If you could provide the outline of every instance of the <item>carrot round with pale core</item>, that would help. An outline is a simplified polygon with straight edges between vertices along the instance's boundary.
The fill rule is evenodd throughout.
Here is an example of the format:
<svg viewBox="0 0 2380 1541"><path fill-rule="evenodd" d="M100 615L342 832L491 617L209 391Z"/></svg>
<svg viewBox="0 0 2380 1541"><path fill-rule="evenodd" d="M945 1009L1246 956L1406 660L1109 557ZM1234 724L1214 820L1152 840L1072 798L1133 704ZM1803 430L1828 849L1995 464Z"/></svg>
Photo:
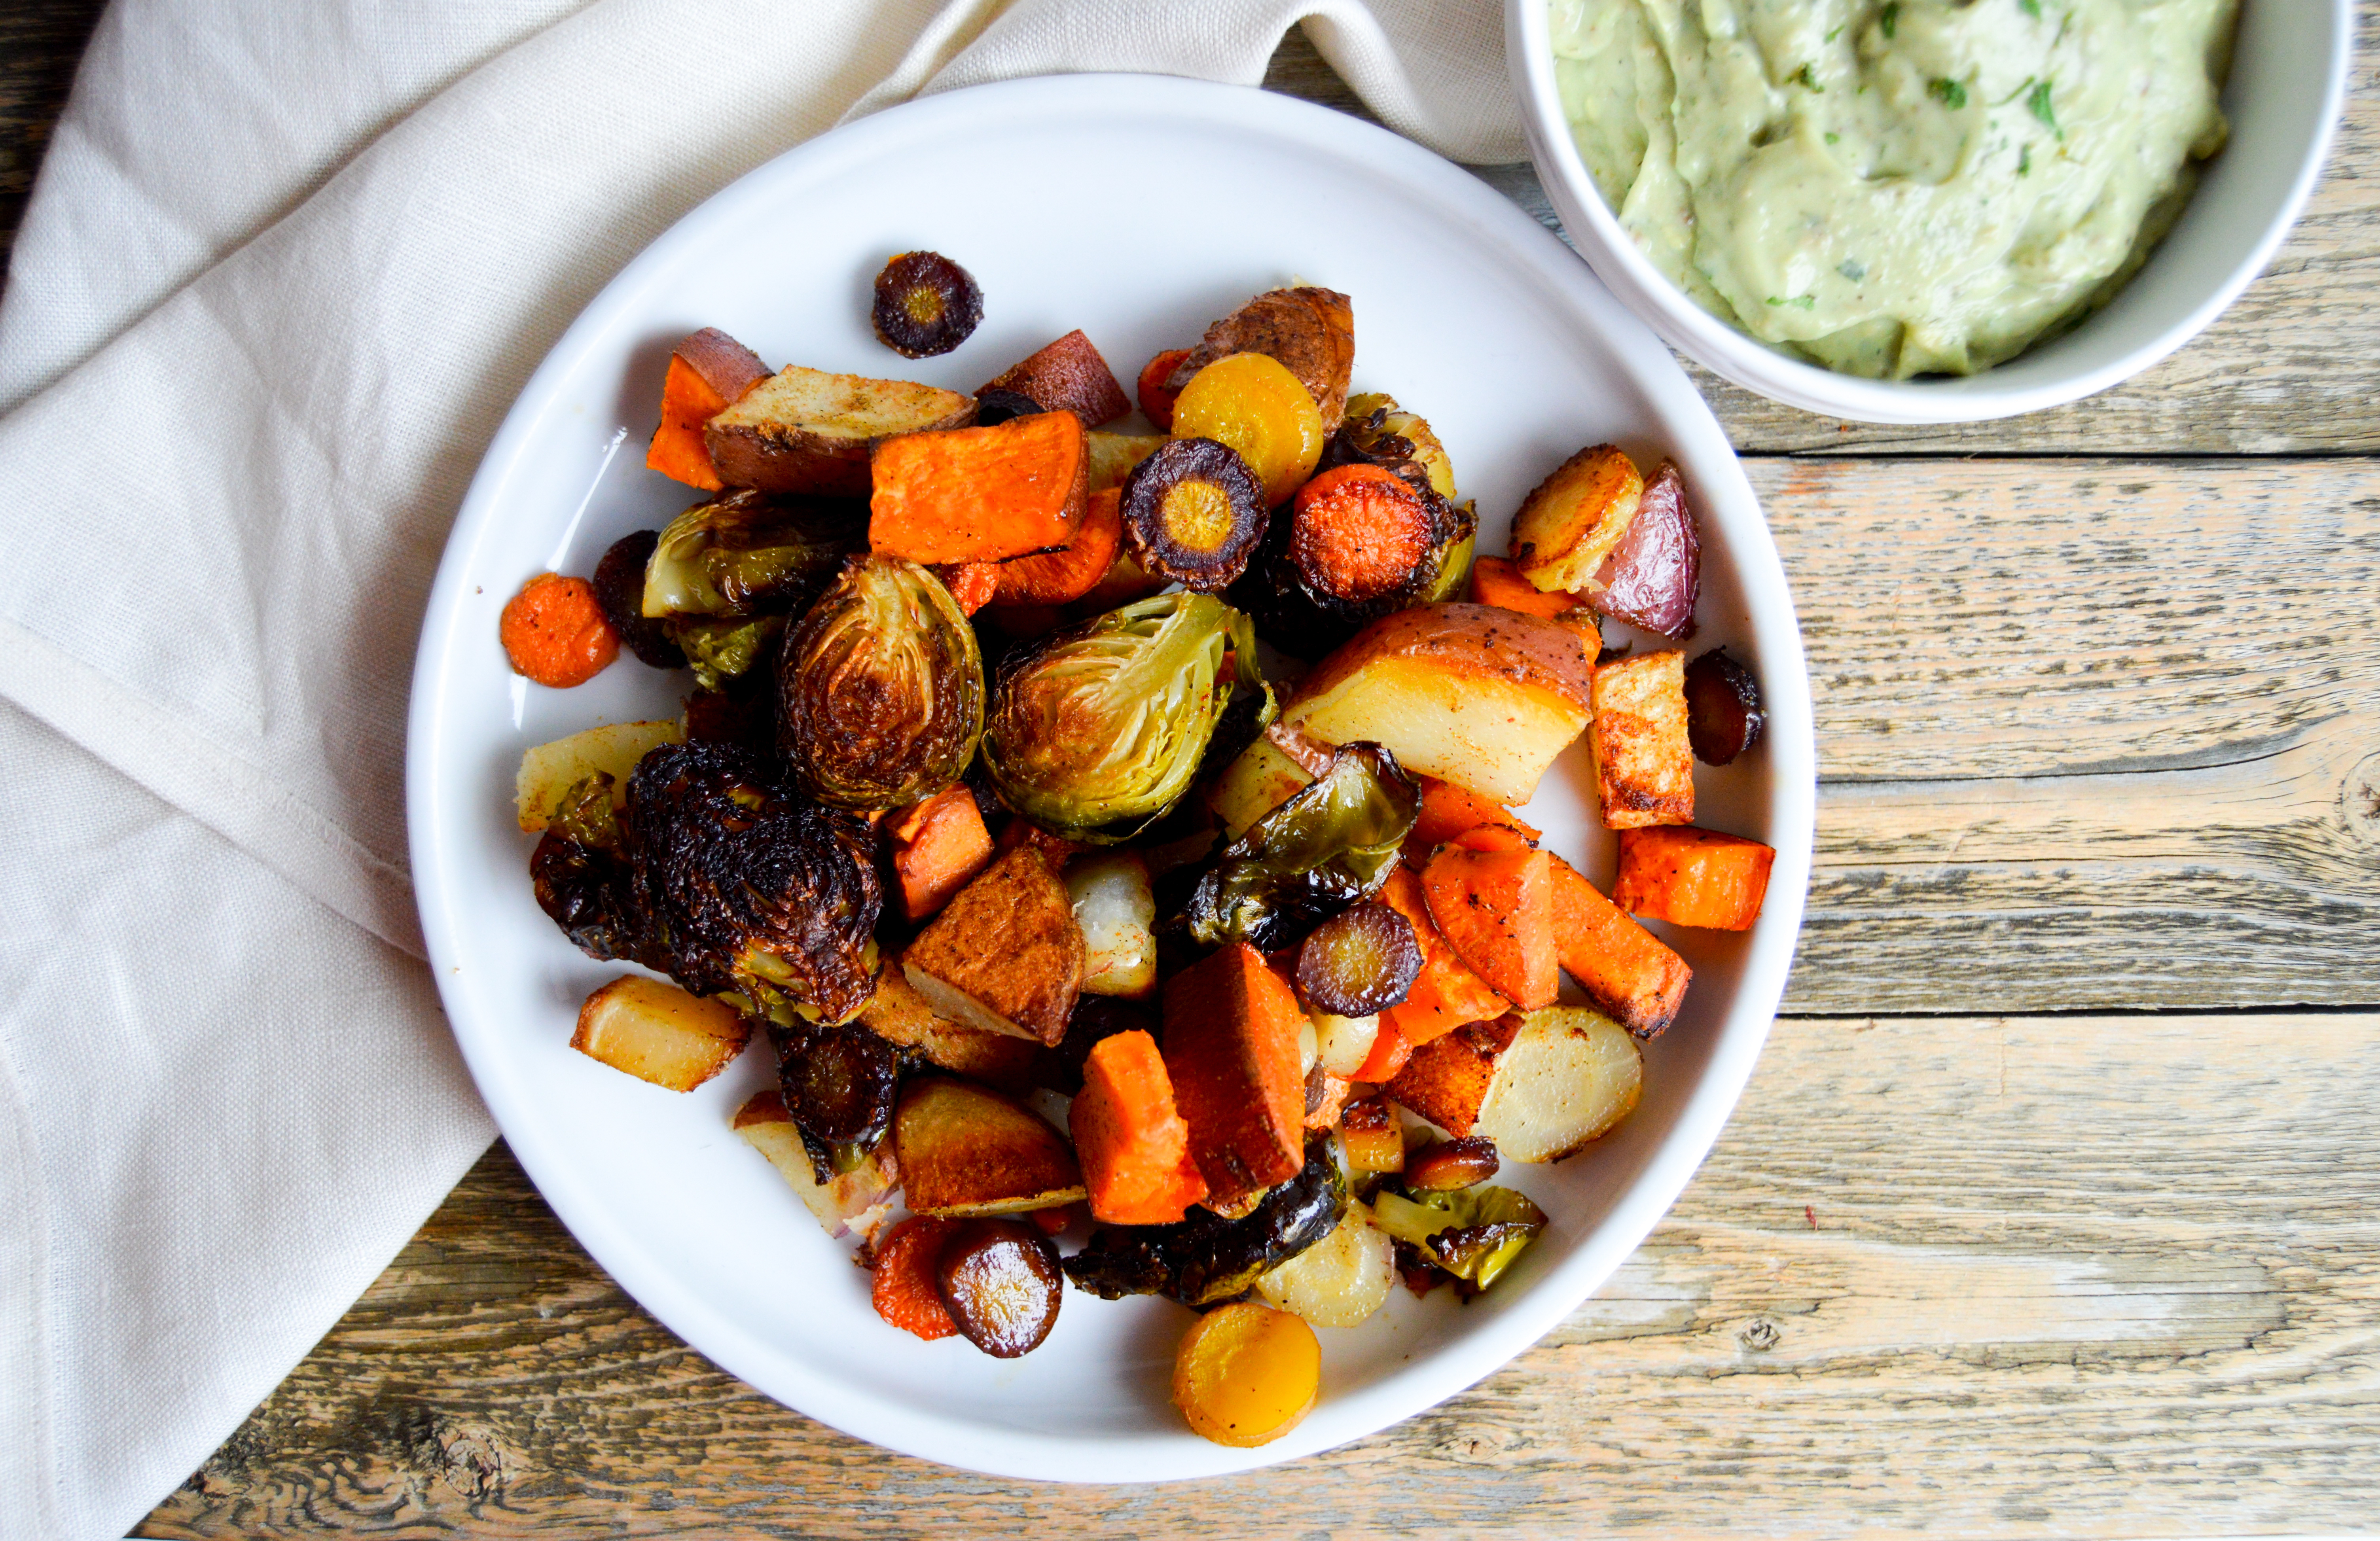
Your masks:
<svg viewBox="0 0 2380 1541"><path fill-rule="evenodd" d="M532 577L504 607L500 621L500 638L515 671L540 685L564 689L582 684L610 665L617 657L620 639L605 616L593 586L583 579L547 573Z"/></svg>

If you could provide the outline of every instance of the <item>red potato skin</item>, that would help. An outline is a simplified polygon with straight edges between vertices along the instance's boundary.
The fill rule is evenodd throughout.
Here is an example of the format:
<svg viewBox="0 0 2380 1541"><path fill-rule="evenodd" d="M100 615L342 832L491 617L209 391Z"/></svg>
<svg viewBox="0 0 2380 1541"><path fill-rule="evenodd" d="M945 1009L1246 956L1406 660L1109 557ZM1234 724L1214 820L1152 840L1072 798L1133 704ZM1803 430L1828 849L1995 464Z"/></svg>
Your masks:
<svg viewBox="0 0 2380 1541"><path fill-rule="evenodd" d="M1602 587L1585 597L1597 612L1679 641L1694 635L1694 610L1699 595L1699 540L1697 527L1676 465L1666 462L1644 488L1637 513L1623 539L1596 575Z"/></svg>
<svg viewBox="0 0 2380 1541"><path fill-rule="evenodd" d="M1132 404L1103 357L1079 328L1052 342L988 382L975 394L979 397L993 390L1007 390L1025 395L1047 411L1072 410L1088 428L1095 428L1130 412Z"/></svg>

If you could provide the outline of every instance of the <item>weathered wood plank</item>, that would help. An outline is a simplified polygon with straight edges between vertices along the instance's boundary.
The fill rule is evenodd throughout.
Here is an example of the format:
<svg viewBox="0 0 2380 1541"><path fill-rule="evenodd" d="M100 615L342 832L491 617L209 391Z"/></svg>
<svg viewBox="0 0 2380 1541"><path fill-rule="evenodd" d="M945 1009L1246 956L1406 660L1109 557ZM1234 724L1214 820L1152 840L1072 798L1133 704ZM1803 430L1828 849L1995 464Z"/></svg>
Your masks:
<svg viewBox="0 0 2380 1541"><path fill-rule="evenodd" d="M1846 1535L1920 1528L1949 1535L2149 1535L2360 1526L2380 1419L2373 1311L2380 1285L2380 1132L2362 1113L2380 1095L2380 1014L1781 1021L1737 1119L1674 1214L1606 1290L1543 1344L1454 1403L1347 1450L1233 1480L1136 1489L1062 1488L972 1477L862 1447L753 1395L647 1319L575 1248L499 1147L315 1353L140 1534L164 1536L287 1534L882 1535L1076 1531L1105 1535L1635 1533Z"/></svg>
<svg viewBox="0 0 2380 1541"><path fill-rule="evenodd" d="M1967 452L2046 454L2311 453L2380 449L2380 419L2370 408L2380 385L2380 310L2369 298L2380 278L2380 188L2368 171L2380 158L2380 0L2362 0L2348 105L2328 167L2300 223L2267 271L2205 334L2166 362L2124 384L2072 406L1998 423L1925 427L1846 425L1775 403L1686 365L1740 450L1749 453ZM1370 114L1295 30L1276 55L1265 84L1367 117ZM1530 165L1474 168L1551 227L1560 225Z"/></svg>
<svg viewBox="0 0 2380 1541"><path fill-rule="evenodd" d="M22 0L0 6L0 276L5 273L15 234L53 126L67 99L79 59L103 9L105 0Z"/></svg>
<svg viewBox="0 0 2380 1541"><path fill-rule="evenodd" d="M1750 461L1795 590L1813 675L1822 778L1817 873L1788 1010L1843 1012L2380 1004L2380 806L2367 787L2380 769L2380 466L2367 460L2160 462L1801 459Z"/></svg>

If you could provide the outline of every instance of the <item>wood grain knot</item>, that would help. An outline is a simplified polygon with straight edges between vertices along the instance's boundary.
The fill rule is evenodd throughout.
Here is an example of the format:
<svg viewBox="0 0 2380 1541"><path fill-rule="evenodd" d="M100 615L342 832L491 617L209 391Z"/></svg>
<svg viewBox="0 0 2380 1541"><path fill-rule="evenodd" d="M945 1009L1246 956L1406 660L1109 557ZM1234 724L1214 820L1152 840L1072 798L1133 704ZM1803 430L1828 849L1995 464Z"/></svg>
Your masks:
<svg viewBox="0 0 2380 1541"><path fill-rule="evenodd" d="M507 1453L500 1438L492 1430L442 1422L434 1437L433 1470L467 1502L475 1504L500 1496L507 1479Z"/></svg>
<svg viewBox="0 0 2380 1541"><path fill-rule="evenodd" d="M1765 1319L1756 1319L1739 1332L1738 1340L1749 1352L1765 1353L1774 1349L1782 1340L1782 1331L1774 1322Z"/></svg>
<svg viewBox="0 0 2380 1541"><path fill-rule="evenodd" d="M2341 813L2348 829L2369 844L2380 847L2380 753L2374 753L2362 759L2350 770L2341 790Z"/></svg>

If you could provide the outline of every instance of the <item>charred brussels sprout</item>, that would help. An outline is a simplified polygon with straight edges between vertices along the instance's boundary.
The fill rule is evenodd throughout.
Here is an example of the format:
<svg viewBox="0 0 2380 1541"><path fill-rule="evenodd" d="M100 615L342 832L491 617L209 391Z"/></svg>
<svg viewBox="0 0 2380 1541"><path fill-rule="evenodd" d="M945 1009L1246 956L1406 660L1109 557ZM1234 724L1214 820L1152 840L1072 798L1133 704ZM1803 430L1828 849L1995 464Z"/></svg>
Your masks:
<svg viewBox="0 0 2380 1541"><path fill-rule="evenodd" d="M915 802L954 783L972 758L983 731L984 679L975 632L946 587L925 568L894 557L855 558L789 634L779 675L779 745L802 783L818 800L834 807L872 810Z"/></svg>
<svg viewBox="0 0 2380 1541"><path fill-rule="evenodd" d="M630 778L626 811L638 899L669 940L678 981L699 994L740 993L757 1013L785 1024L808 1014L840 1022L856 1013L872 995L877 961L873 935L882 902L869 831L856 819L805 802L771 780L759 758L739 746L714 742L665 746L646 756Z"/></svg>
<svg viewBox="0 0 2380 1541"><path fill-rule="evenodd" d="M1308 1140L1304 1166L1297 1174L1264 1194L1255 1209L1238 1219L1228 1219L1201 1207L1175 1224L1140 1227L1105 1227L1095 1232L1086 1248L1063 1263L1064 1270L1077 1287L1110 1300L1138 1293L1159 1293L1196 1308L1245 1293L1262 1274L1320 1242L1335 1229L1345 1212L1348 1191L1327 1132Z"/></svg>
<svg viewBox="0 0 2380 1541"><path fill-rule="evenodd" d="M1513 1190L1497 1186L1474 1186L1452 1191L1427 1191L1407 1195L1386 1190L1375 1195L1372 1206L1374 1223L1394 1238L1414 1247L1425 1261L1454 1278L1468 1294L1487 1290L1547 1225L1547 1216L1532 1200Z"/></svg>
<svg viewBox="0 0 2380 1541"><path fill-rule="evenodd" d="M820 1185L858 1165L892 1128L900 1066L897 1050L873 1031L856 1025L827 1025L798 1021L771 1031L779 1057L780 1094L790 1117L801 1132Z"/></svg>
<svg viewBox="0 0 2380 1541"><path fill-rule="evenodd" d="M582 952L602 960L625 959L667 972L672 963L659 928L640 900L627 840L613 812L613 777L598 771L569 788L532 854L530 867L533 892L540 907Z"/></svg>
<svg viewBox="0 0 2380 1541"><path fill-rule="evenodd" d="M1241 940L1265 952L1295 944L1319 922L1376 892L1385 880L1418 814L1419 790L1383 746L1359 743L1340 747L1322 774L1263 817L1223 851L1199 881L1187 907L1191 936L1209 947Z"/></svg>
<svg viewBox="0 0 2380 1541"><path fill-rule="evenodd" d="M1247 617L1208 595L1177 591L1135 601L1050 638L1002 670L983 739L984 763L998 794L1009 807L1051 832L1097 844L1130 840L1162 817L1192 785L1219 722L1246 693L1256 693L1255 725L1259 730L1277 711L1270 686L1260 674ZM1232 680L1220 677L1227 652L1232 660Z"/></svg>
<svg viewBox="0 0 2380 1541"><path fill-rule="evenodd" d="M866 504L811 498L780 498L742 489L685 510L662 531L647 564L641 606L644 616L735 618L787 612L800 607L832 579L844 554L864 543Z"/></svg>

